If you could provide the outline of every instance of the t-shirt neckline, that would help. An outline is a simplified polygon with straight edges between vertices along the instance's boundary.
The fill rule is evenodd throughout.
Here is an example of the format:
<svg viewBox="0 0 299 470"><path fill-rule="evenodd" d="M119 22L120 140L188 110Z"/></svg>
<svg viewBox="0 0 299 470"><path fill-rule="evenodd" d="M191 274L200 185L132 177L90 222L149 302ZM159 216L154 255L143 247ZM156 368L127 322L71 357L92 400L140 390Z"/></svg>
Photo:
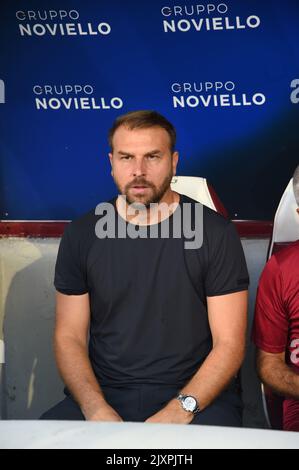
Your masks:
<svg viewBox="0 0 299 470"><path fill-rule="evenodd" d="M174 215L179 207L179 205L182 210L182 205L184 197L186 196L180 193L176 193L179 194L179 201L177 206L170 216L157 223L144 225L133 224L122 217L119 213L116 206L116 201L118 197L118 195L114 196L113 200L112 201L117 218L118 217L123 220L126 224L127 225L137 226L141 228L142 229L146 229L150 227L153 227L162 225L163 223L167 223L167 221L171 221Z"/></svg>

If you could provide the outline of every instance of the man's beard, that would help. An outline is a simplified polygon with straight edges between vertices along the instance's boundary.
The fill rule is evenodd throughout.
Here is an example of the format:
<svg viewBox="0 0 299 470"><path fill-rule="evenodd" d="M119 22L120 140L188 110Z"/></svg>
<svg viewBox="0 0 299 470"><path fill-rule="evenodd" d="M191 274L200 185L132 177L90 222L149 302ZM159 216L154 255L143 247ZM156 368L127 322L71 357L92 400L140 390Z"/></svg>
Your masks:
<svg viewBox="0 0 299 470"><path fill-rule="evenodd" d="M151 204L160 202L164 195L170 187L170 185L173 175L172 168L164 179L161 185L157 187L151 183L147 182L144 178L137 179L137 178L127 185L122 189L119 185L115 178L114 179L116 185L120 193L126 196L127 202L134 208L139 210L145 207L147 210ZM129 192L130 188L137 185L143 185L151 189L151 194L148 195L146 194L138 196L132 196Z"/></svg>

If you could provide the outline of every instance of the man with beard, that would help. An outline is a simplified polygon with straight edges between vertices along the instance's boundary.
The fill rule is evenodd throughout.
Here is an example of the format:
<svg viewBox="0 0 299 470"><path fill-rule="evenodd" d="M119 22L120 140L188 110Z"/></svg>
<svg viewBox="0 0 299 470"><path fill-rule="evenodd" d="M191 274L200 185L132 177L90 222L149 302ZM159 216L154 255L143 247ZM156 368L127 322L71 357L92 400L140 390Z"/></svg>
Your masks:
<svg viewBox="0 0 299 470"><path fill-rule="evenodd" d="M248 274L240 240L232 223L216 212L187 197L171 191L170 182L175 174L179 156L175 148L176 133L172 123L155 111L137 111L118 117L109 133L111 172L120 194L107 203L112 207L112 227L119 227L119 222L123 223L131 234L138 227L142 236L124 237L108 231L108 236L102 237L95 228L102 222L99 206L68 225L61 240L55 270L55 285L57 292L56 324L54 341L57 366L66 385L66 398L43 415L41 419L82 419L98 421L143 421L150 422L241 426L241 404L237 375L244 356L246 325ZM177 214L185 210L186 205L194 209L202 208L202 225L195 223L195 231L202 231L203 243L198 247L186 250L182 236L175 236ZM167 222L170 230L167 237L163 231ZM154 227L157 237L148 235ZM169 209L160 212L162 206Z"/></svg>

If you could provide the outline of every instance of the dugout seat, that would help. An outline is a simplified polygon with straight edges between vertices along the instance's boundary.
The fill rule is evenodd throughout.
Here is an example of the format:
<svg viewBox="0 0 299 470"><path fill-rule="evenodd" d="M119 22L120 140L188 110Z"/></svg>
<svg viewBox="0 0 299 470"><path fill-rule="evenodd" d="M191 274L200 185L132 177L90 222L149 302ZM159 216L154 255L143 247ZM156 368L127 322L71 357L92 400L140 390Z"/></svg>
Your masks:
<svg viewBox="0 0 299 470"><path fill-rule="evenodd" d="M171 189L179 193L187 196L205 205L226 217L228 217L228 214L224 206L217 195L212 186L208 183L206 179L202 177L182 176L174 176L171 183Z"/></svg>

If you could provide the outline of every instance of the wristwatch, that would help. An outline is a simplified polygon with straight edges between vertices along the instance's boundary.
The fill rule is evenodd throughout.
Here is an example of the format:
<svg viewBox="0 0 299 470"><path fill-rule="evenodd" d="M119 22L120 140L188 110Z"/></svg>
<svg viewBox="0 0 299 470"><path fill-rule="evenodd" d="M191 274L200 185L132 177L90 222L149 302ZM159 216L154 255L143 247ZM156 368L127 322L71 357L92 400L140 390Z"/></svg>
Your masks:
<svg viewBox="0 0 299 470"><path fill-rule="evenodd" d="M200 410L199 404L195 397L194 397L190 395L179 394L176 398L180 401L181 405L185 411L191 412L194 414L196 414L201 411Z"/></svg>

